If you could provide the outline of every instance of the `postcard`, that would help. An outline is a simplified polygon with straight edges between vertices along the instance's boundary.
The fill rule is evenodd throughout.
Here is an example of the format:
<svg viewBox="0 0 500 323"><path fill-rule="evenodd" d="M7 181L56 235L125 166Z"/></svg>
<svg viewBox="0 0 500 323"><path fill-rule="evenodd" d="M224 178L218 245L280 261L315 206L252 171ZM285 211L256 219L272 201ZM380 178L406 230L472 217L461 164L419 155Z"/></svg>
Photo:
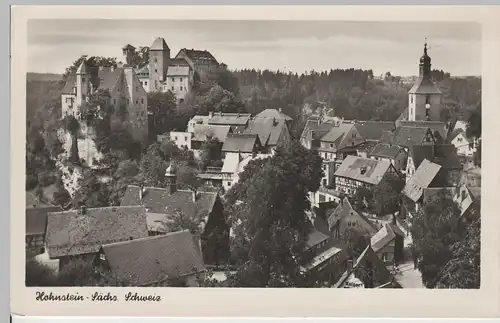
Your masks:
<svg viewBox="0 0 500 323"><path fill-rule="evenodd" d="M12 129L11 288L13 313L21 315L221 316L360 317L491 317L499 314L500 306L498 217L495 200L499 188L498 137L500 30L499 8L472 6L356 6L17 6L12 9Z"/></svg>

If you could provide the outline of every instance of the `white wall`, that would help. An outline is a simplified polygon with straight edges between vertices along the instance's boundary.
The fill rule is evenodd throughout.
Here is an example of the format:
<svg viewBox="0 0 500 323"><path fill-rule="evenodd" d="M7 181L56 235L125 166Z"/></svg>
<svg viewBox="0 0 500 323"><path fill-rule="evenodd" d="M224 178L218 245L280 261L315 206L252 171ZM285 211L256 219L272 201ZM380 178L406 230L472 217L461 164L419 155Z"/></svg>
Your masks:
<svg viewBox="0 0 500 323"><path fill-rule="evenodd" d="M181 149L184 145L185 146L190 150L191 150L191 140L192 134L188 132L170 132L170 140L174 142L175 143L177 147Z"/></svg>
<svg viewBox="0 0 500 323"><path fill-rule="evenodd" d="M164 92L169 91L169 90L173 92L178 100L183 99L184 99L187 94L190 90L190 88L189 75L178 75L174 76L168 76L163 89Z"/></svg>

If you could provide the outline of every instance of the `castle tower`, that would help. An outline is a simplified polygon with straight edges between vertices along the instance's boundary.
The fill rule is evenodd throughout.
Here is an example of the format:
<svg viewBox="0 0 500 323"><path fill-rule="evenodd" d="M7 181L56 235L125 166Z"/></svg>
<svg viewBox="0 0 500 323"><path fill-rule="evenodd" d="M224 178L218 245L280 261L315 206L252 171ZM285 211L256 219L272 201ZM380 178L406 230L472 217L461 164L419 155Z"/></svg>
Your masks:
<svg viewBox="0 0 500 323"><path fill-rule="evenodd" d="M409 95L408 120L411 121L440 121L440 113L442 94L440 90L432 80L431 73L431 59L427 51L427 41L424 46L424 51L423 55L420 59L419 66L419 77L414 85L408 93Z"/></svg>
<svg viewBox="0 0 500 323"><path fill-rule="evenodd" d="M177 170L175 165L173 161L171 161L169 166L166 170L165 174L166 180L166 184L167 188L171 194L175 193L175 192L177 188Z"/></svg>
<svg viewBox="0 0 500 323"><path fill-rule="evenodd" d="M127 65L132 65L132 59L135 52L135 47L129 44L128 44L122 48L123 56L124 54L125 61Z"/></svg>
<svg viewBox="0 0 500 323"><path fill-rule="evenodd" d="M89 67L87 66L86 57L85 55L84 59L78 68L76 72L76 107L81 106L86 101L90 94L90 80L91 76Z"/></svg>
<svg viewBox="0 0 500 323"><path fill-rule="evenodd" d="M163 37L157 37L149 48L149 71L150 91L162 91L162 84L166 79L167 72L170 62L170 50Z"/></svg>

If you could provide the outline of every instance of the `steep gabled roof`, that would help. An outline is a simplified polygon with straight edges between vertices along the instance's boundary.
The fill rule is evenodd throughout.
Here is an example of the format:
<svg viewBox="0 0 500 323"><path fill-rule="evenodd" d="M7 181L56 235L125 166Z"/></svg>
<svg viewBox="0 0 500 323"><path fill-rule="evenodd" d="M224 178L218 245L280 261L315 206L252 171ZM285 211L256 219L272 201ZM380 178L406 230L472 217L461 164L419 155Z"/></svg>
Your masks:
<svg viewBox="0 0 500 323"><path fill-rule="evenodd" d="M374 252L377 252L383 248L388 244L394 239L395 239L397 235L402 236L404 239L404 235L400 229L393 225L387 223L371 238L370 243Z"/></svg>
<svg viewBox="0 0 500 323"><path fill-rule="evenodd" d="M143 206L129 206L125 207L114 207L92 208L87 209L85 214L77 210L52 213L48 213L47 226L46 243L48 248L48 252L51 258L92 253L98 252L101 245L116 242L145 237L148 235L147 223L145 210Z"/></svg>
<svg viewBox="0 0 500 323"><path fill-rule="evenodd" d="M244 131L245 134L255 134L259 136L259 139L262 144L272 146L276 146L278 142L280 135L285 128L287 128L286 121L284 118L280 119L270 118L266 118L262 117L260 118L255 118L250 121L247 128Z"/></svg>
<svg viewBox="0 0 500 323"><path fill-rule="evenodd" d="M398 145L402 147L409 148L414 145L419 145L423 143L426 136L429 132L429 128L419 127L414 127L402 126L397 128L391 141L391 145Z"/></svg>
<svg viewBox="0 0 500 323"><path fill-rule="evenodd" d="M109 265L112 273L120 279L133 282L135 286L144 286L162 282L168 279L174 279L185 276L199 273L205 270L201 252L198 247L193 236L189 231L185 230L152 237L147 237L135 240L103 245L102 250Z"/></svg>
<svg viewBox="0 0 500 323"><path fill-rule="evenodd" d="M395 130L395 126L394 122L378 121L358 121L354 124L358 130L360 134L365 140L370 141L379 141L381 138L384 131L391 131Z"/></svg>
<svg viewBox="0 0 500 323"><path fill-rule="evenodd" d="M228 134L222 148L222 152L232 152L249 153L253 153L256 146L261 143L257 134Z"/></svg>
<svg viewBox="0 0 500 323"><path fill-rule="evenodd" d="M192 140L197 141L206 141L209 135L211 135L219 140L219 142L224 143L228 134L231 132L231 127L227 125L215 125L195 124L193 134Z"/></svg>
<svg viewBox="0 0 500 323"><path fill-rule="evenodd" d="M74 89L76 85L76 75L74 74L70 74L67 78L66 82L61 94L72 94L74 93Z"/></svg>
<svg viewBox="0 0 500 323"><path fill-rule="evenodd" d="M356 211L346 196L341 203L329 214L327 214L327 223L329 228L331 228L342 218L356 214L368 224L368 227L372 228L375 233L376 229L372 222L368 219L360 212Z"/></svg>
<svg viewBox="0 0 500 323"><path fill-rule="evenodd" d="M123 73L123 68L117 68L113 70L99 70L98 75L99 79L99 83L98 88L101 89L106 89L110 91L112 91L115 86L120 79Z"/></svg>
<svg viewBox="0 0 500 323"><path fill-rule="evenodd" d="M440 94L442 93L436 85L435 83L430 80L431 79L419 77L413 86L409 91L408 93L413 94Z"/></svg>
<svg viewBox="0 0 500 323"><path fill-rule="evenodd" d="M182 48L179 53L183 51L190 59L195 60L202 60L213 61L217 64L217 60L215 58L209 51L205 50L200 50L190 49ZM178 53L177 56L179 55Z"/></svg>
<svg viewBox="0 0 500 323"><path fill-rule="evenodd" d="M377 185L382 179L391 166L390 162L386 160L377 160L354 156L348 155L344 160L335 173L335 176L339 176L371 184Z"/></svg>
<svg viewBox="0 0 500 323"><path fill-rule="evenodd" d="M189 76L189 70L190 72L189 66L169 66L167 72L167 76Z"/></svg>
<svg viewBox="0 0 500 323"><path fill-rule="evenodd" d="M413 127L418 127L429 128L437 141L444 141L447 137L447 127L445 123L440 121L411 121L404 120L396 122L398 127L404 127L402 126Z"/></svg>
<svg viewBox="0 0 500 323"><path fill-rule="evenodd" d="M167 214L167 220L178 212L182 212L185 216L198 221L200 225L206 224L209 216L217 199L218 194L213 192L196 192L195 202L193 196L195 192L184 190L177 190L171 194L168 189L155 187L143 187L142 198L140 193L141 187L129 184L121 202L121 206L136 205L141 205L145 207L147 213Z"/></svg>
<svg viewBox="0 0 500 323"><path fill-rule="evenodd" d="M369 156L373 156L385 158L396 158L402 148L398 146L388 144L378 143L369 154Z"/></svg>
<svg viewBox="0 0 500 323"><path fill-rule="evenodd" d="M208 124L219 125L244 126L246 126L251 118L251 114L243 113L232 113L214 112L212 116L208 118Z"/></svg>
<svg viewBox="0 0 500 323"><path fill-rule="evenodd" d="M416 169L420 166L421 162L425 159L432 161L434 158L434 145L414 145L410 147L410 154L409 154L412 158L414 165L415 169Z"/></svg>
<svg viewBox="0 0 500 323"><path fill-rule="evenodd" d="M166 50L170 50L168 46L165 41L165 39L161 37L157 37L153 42L149 49L150 51L153 50L162 50L160 51Z"/></svg>
<svg viewBox="0 0 500 323"><path fill-rule="evenodd" d="M417 202L421 198L423 194L423 190L429 186L437 175L441 168L442 167L431 162L426 159L425 158L417 169L415 173L411 178L406 184L403 190L404 194L408 197L414 202Z"/></svg>

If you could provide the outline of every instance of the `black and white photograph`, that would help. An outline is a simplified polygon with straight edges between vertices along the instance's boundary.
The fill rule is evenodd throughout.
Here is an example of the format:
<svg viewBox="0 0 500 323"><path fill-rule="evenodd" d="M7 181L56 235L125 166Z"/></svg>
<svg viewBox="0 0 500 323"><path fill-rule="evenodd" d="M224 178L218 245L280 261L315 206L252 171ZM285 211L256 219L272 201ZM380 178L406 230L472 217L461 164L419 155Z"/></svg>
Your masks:
<svg viewBox="0 0 500 323"><path fill-rule="evenodd" d="M410 289L479 289L481 285L481 254L482 26L474 22L402 21L345 21L114 19L32 19L27 24L25 176L25 287L192 287Z"/></svg>

